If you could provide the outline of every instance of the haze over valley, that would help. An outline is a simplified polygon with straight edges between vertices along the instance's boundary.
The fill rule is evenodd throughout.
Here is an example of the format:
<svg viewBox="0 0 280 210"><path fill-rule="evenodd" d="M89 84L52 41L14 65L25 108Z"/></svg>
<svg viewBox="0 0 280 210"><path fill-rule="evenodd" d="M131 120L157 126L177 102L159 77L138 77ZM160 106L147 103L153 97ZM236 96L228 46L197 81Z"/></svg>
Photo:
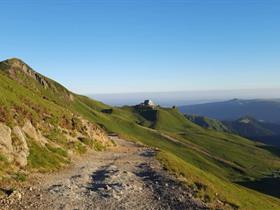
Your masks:
<svg viewBox="0 0 280 210"><path fill-rule="evenodd" d="M280 99L280 88L269 88L267 89L259 89L227 90L208 90L184 91L162 92L145 92L125 93L121 93L91 94L87 94L89 97L94 98L110 105L115 106L134 105L146 99L150 99L157 102L160 106L179 106L201 104L210 102L214 102L230 100L235 98L242 99Z"/></svg>

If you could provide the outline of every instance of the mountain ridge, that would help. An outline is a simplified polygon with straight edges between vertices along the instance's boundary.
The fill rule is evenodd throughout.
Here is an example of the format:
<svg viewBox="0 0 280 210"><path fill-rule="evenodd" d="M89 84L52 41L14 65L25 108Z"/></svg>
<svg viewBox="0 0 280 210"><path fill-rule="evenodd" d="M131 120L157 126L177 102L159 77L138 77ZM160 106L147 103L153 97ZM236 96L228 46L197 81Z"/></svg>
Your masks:
<svg viewBox="0 0 280 210"><path fill-rule="evenodd" d="M280 99L252 99L248 100L242 99L234 99L227 101L210 103L194 105L186 106L179 107L180 111L185 114L192 114L196 115L203 116L219 120L230 120L228 121L236 120L242 117L247 116L251 116L258 120L273 123L280 123Z"/></svg>
<svg viewBox="0 0 280 210"><path fill-rule="evenodd" d="M223 132L232 133L239 135L252 140L261 142L268 145L280 147L280 125L276 124L259 121L254 118L249 116L245 116L233 121L220 121L213 119L201 116L191 115L185 115L187 119L200 126L207 129Z"/></svg>

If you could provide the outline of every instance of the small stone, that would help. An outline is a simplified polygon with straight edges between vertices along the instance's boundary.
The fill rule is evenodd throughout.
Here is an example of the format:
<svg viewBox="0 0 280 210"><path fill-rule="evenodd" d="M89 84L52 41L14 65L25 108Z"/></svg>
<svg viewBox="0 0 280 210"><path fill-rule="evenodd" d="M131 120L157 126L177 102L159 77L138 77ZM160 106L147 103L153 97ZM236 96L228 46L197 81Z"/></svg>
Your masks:
<svg viewBox="0 0 280 210"><path fill-rule="evenodd" d="M120 199L120 196L119 196L114 193L113 195L113 199L114 198L118 200Z"/></svg>
<svg viewBox="0 0 280 210"><path fill-rule="evenodd" d="M111 190L112 188L108 185L106 185L106 190Z"/></svg>
<svg viewBox="0 0 280 210"><path fill-rule="evenodd" d="M16 191L12 194L12 197L17 199L20 200L22 199L22 194L20 192Z"/></svg>

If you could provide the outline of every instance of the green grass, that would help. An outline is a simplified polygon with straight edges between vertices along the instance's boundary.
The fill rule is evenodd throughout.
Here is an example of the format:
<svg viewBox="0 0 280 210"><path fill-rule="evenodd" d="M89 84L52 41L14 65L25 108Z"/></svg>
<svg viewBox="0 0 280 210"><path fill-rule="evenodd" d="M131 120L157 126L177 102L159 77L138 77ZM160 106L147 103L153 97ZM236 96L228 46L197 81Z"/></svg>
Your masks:
<svg viewBox="0 0 280 210"><path fill-rule="evenodd" d="M1 178L4 174L8 168L9 166L8 159L2 154L0 154L0 181L1 179Z"/></svg>
<svg viewBox="0 0 280 210"><path fill-rule="evenodd" d="M155 110L138 110L133 107L113 108L100 102L95 101L83 96L73 94L57 83L47 78L50 88L45 89L40 83L20 73L17 75L18 79L11 79L4 70L7 68L6 64L0 63L0 120L11 126L16 124L21 125L26 119L30 119L34 125L39 124L42 132L51 142L45 146L41 146L31 139L28 142L30 150L27 169L43 171L53 171L69 163L67 150L72 150L77 153L84 154L89 146L97 150L102 150L104 146L97 142L84 138L76 142L69 142L57 127L64 126L74 134L78 130L82 133L83 129L78 120L73 120L73 114L80 115L103 128L108 132L118 134L122 137L134 141L138 141L150 146L160 148L158 158L166 167L177 175L185 177L186 185L198 191L196 196L210 203L214 208L219 205L218 199L226 205L221 209L230 208L237 208L249 210L280 209L280 200L276 199L243 187L233 183L237 181L259 179L280 169L280 159L276 154L264 149L258 144L235 135L205 129L186 119L177 109L159 108ZM0 175L4 173L3 169L7 164L4 158L0 156ZM103 112L112 108L112 112ZM73 95L72 100L68 95Z"/></svg>
<svg viewBox="0 0 280 210"><path fill-rule="evenodd" d="M92 109L88 106L84 104L76 104L75 108L83 113L85 117L102 125L110 132L117 133L123 137L135 141L139 141L145 144L159 148L162 152L159 159L171 169L186 177L196 177L189 180L189 186L206 186L200 190L198 196L206 200L210 200L217 204L217 199L221 199L229 207L233 208L237 206L241 209L265 209L278 209L280 205L279 200L245 188L233 183L233 181L259 177L278 169L280 165L279 158L268 151L259 148L257 144L246 139L230 134L206 130L196 125L189 121L175 109L160 109L155 122L144 122L144 125L153 125L154 130L138 125L138 119L145 120L149 119L134 111L134 109L126 106L122 109L114 108L113 114L104 114ZM172 141L160 134L162 133L175 137L177 142ZM261 203L263 199L266 203ZM179 164L175 164L177 160ZM219 196L216 198L217 192Z"/></svg>
<svg viewBox="0 0 280 210"><path fill-rule="evenodd" d="M213 208L218 205L217 202L218 200L224 203L221 209L233 208L237 208L249 210L262 210L279 209L280 202L279 200L248 189L219 178L186 162L185 161L170 153L166 152L161 152L158 154L158 158L164 165L164 166L174 173L181 176L185 177L184 182L190 187L198 190L196 197L200 198L204 200L212 202L213 203L209 205L213 207ZM199 184L206 187L198 189L196 183L201 183Z"/></svg>
<svg viewBox="0 0 280 210"><path fill-rule="evenodd" d="M26 181L27 177L26 174L22 173L23 172L18 172L12 175L12 176L14 180L22 182Z"/></svg>
<svg viewBox="0 0 280 210"><path fill-rule="evenodd" d="M231 132L229 128L221 122L217 120L208 118L206 117L194 115L185 115L186 118L192 122L204 128L205 128L217 131L224 132Z"/></svg>
<svg viewBox="0 0 280 210"><path fill-rule="evenodd" d="M32 168L32 169L36 169L42 172L52 171L56 170L60 168L65 164L69 163L69 161L66 157L66 155L62 150L55 148L50 147L52 146L44 147L37 144L37 143L32 140L31 139L28 143L30 150L30 154L28 157L28 166Z"/></svg>

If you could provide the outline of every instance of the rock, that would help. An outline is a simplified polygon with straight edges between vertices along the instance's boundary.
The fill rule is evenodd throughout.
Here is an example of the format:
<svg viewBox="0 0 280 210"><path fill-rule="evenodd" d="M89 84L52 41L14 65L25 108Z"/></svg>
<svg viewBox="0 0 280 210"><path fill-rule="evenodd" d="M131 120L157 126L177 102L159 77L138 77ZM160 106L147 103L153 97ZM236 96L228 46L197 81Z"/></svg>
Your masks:
<svg viewBox="0 0 280 210"><path fill-rule="evenodd" d="M116 195L118 194L113 193L113 198L117 200L120 200L120 196Z"/></svg>
<svg viewBox="0 0 280 210"><path fill-rule="evenodd" d="M98 187L98 189L97 187L98 191L102 191L106 190L102 187Z"/></svg>
<svg viewBox="0 0 280 210"><path fill-rule="evenodd" d="M29 155L29 149L27 144L25 135L24 134L21 129L17 126L13 128L13 133L15 134L16 138L14 138L12 143L13 145L13 153L15 158L15 162L21 167L25 167L27 164L27 158Z"/></svg>
<svg viewBox="0 0 280 210"><path fill-rule="evenodd" d="M21 200L22 198L22 194L18 193L17 194L17 199Z"/></svg>
<svg viewBox="0 0 280 210"><path fill-rule="evenodd" d="M106 190L111 190L112 188L108 185L106 185Z"/></svg>
<svg viewBox="0 0 280 210"><path fill-rule="evenodd" d="M49 141L44 137L42 135L39 130L38 132L36 129L29 120L27 120L24 125L22 129L25 133L26 134L33 139L38 143L43 146Z"/></svg>
<svg viewBox="0 0 280 210"><path fill-rule="evenodd" d="M11 129L9 127L2 123L0 123L0 152L5 155L5 156L9 162L12 162L13 158L12 154L13 150L11 135Z"/></svg>
<svg viewBox="0 0 280 210"><path fill-rule="evenodd" d="M10 200L11 202L13 198L14 199L21 200L22 198L22 194L20 192L16 191L14 191L9 197L12 199Z"/></svg>

